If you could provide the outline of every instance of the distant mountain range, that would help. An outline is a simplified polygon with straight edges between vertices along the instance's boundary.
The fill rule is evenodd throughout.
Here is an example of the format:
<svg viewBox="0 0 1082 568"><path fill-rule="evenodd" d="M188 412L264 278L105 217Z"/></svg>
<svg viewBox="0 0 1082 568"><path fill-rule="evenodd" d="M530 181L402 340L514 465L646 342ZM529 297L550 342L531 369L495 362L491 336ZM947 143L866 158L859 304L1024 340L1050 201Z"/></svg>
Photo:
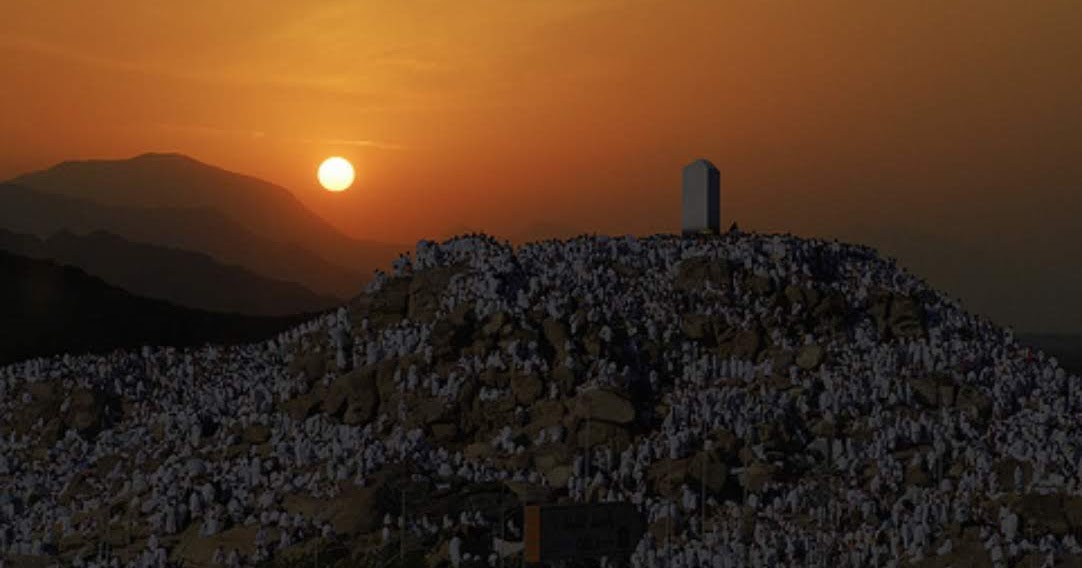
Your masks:
<svg viewBox="0 0 1082 568"><path fill-rule="evenodd" d="M145 154L131 159L66 162L45 170L24 175L0 185L0 228L45 238L64 230L80 236L102 230L132 242L163 246L207 255L222 263L242 267L260 276L299 284L318 294L346 298L356 295L375 269L387 266L405 247L401 245L361 241L346 237L306 208L287 190L265 181L220 169L177 154ZM89 272L106 277L94 266L85 266ZM170 277L184 280L185 275L174 273Z"/></svg>
<svg viewBox="0 0 1082 568"><path fill-rule="evenodd" d="M357 240L345 236L307 208L287 189L257 178L221 169L179 154L159 154L151 153L124 160L97 160L64 162L46 170L23 175L11 180L16 184L47 193L79 198L104 205L147 208L192 209L212 209L260 237L281 243L299 246L330 262L367 276L374 267L384 265L401 252L401 245Z"/></svg>
<svg viewBox="0 0 1082 568"><path fill-rule="evenodd" d="M110 285L76 268L60 266L52 262L0 252L0 364L40 356L63 353L101 352L123 347L134 348L144 345L188 346L220 341L228 343L247 342L268 338L308 318L311 314L286 317L258 317L215 313L184 308L162 301L142 298Z"/></svg>
<svg viewBox="0 0 1082 568"><path fill-rule="evenodd" d="M252 315L284 315L324 310L338 303L335 297L318 295L298 284L262 277L244 268L222 264L207 255L155 245L131 242L113 234L99 231L82 236L64 230L43 240L35 236L18 234L0 229L0 250L32 258L45 259L79 268L136 295L164 300L187 307Z"/></svg>

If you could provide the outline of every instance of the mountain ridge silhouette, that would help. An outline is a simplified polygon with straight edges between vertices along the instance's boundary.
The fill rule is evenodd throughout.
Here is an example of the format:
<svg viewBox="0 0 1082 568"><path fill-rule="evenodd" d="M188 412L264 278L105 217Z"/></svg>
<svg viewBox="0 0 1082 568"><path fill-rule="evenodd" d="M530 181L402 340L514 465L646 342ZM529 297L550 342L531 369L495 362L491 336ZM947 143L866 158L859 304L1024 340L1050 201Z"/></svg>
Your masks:
<svg viewBox="0 0 1082 568"><path fill-rule="evenodd" d="M368 275L371 271L354 267L380 267L396 256L402 247L398 244L356 240L343 234L302 204L288 189L253 176L221 168L179 153L145 153L124 160L102 159L61 162L47 169L16 176L10 182L39 191L83 199L104 205L158 208L211 208L258 236L286 244L296 244L332 263Z"/></svg>
<svg viewBox="0 0 1082 568"><path fill-rule="evenodd" d="M35 259L0 251L0 323L0 364L59 353L77 354L151 345L194 346L210 343L245 343L268 338L313 316L308 313L285 317L263 317L213 312L181 307L171 303L133 295L77 268L59 265L52 261Z"/></svg>
<svg viewBox="0 0 1082 568"><path fill-rule="evenodd" d="M0 250L27 257L53 261L81 269L135 295L168 301L186 307L222 312L235 312L248 315L279 316L326 309L336 304L338 298L318 295L297 283L269 279L242 267L224 264L205 254L157 245L133 242L106 231L94 231L83 236L64 229L44 239L34 236L15 233L0 228Z"/></svg>
<svg viewBox="0 0 1082 568"><path fill-rule="evenodd" d="M157 245L206 254L222 263L244 267L262 276L301 284L314 292L344 298L355 295L366 280L361 272L336 265L296 245L279 243L256 235L213 209L205 208L149 208L109 206L67 196L42 192L13 184L0 184L0 226L12 232L30 234L44 239L64 229L78 235L103 230L134 242Z"/></svg>

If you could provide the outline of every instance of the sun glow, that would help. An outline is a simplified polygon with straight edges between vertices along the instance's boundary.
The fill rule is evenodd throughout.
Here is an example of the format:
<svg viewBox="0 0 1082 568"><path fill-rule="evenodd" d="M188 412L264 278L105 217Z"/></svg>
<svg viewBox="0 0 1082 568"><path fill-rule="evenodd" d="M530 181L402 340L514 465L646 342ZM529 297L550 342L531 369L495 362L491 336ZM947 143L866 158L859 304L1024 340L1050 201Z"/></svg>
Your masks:
<svg viewBox="0 0 1082 568"><path fill-rule="evenodd" d="M320 185L329 191L336 192L344 191L350 187L354 180L354 169L350 162L341 157L335 156L324 160L319 167L317 175Z"/></svg>

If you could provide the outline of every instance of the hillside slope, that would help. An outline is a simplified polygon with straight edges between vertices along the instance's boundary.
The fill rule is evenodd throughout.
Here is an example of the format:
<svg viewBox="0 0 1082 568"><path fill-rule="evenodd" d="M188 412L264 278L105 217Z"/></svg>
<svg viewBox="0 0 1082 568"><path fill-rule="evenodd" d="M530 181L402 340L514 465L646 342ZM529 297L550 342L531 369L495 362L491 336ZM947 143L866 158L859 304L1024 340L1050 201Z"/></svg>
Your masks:
<svg viewBox="0 0 1082 568"><path fill-rule="evenodd" d="M16 473L0 480L0 493L38 483L16 542L30 542L73 508L101 518L100 525L78 524L53 552L64 560L91 555L96 541L113 535L112 555L128 561L149 549L185 566L209 566L218 548L257 563L275 559L298 564L385 565L403 548L410 562L449 567L452 547L464 566L520 561L524 503L623 501L634 504L648 529L631 556L632 567L656 566L678 555L683 565L796 566L911 564L921 566L1037 565L1082 562L1082 486L1080 479L1082 390L1076 377L865 247L777 236L731 233L715 238L580 238L511 247L482 236L419 244L414 260L377 277L347 308L281 333L274 341L219 350L129 352L105 366L100 359L54 360L8 368L0 431L26 435L6 450ZM25 466L48 447L54 456L43 476ZM74 395L103 402L48 414ZM120 491L110 504L98 496ZM169 491L184 498L159 501Z"/></svg>
<svg viewBox="0 0 1082 568"><path fill-rule="evenodd" d="M110 233L99 231L83 236L63 231L42 240L32 236L15 234L0 229L0 250L27 257L50 260L81 269L137 296L164 300L181 306L220 312L230 312L249 315L277 316L316 312L335 306L338 302L334 298L317 295L297 284L264 278L240 267L224 265L206 255L165 247L131 242Z"/></svg>
<svg viewBox="0 0 1082 568"><path fill-rule="evenodd" d="M143 208L100 205L90 201L45 193L10 184L0 184L0 227L18 233L28 233L44 238L61 231L83 235L99 231L105 231L134 242L163 246L207 255L222 263L240 266L267 278L297 283L318 293L351 298L367 278L358 266L344 268L327 261L296 245L284 244L257 236L214 210L205 208Z"/></svg>
<svg viewBox="0 0 1082 568"><path fill-rule="evenodd" d="M217 313L183 308L169 303L134 296L76 268L58 266L52 262L22 257L0 251L0 364L28 358L63 353L101 352L124 347L135 348L144 345L192 346L207 343L229 343L248 342L271 336L300 320L302 316L270 318Z"/></svg>

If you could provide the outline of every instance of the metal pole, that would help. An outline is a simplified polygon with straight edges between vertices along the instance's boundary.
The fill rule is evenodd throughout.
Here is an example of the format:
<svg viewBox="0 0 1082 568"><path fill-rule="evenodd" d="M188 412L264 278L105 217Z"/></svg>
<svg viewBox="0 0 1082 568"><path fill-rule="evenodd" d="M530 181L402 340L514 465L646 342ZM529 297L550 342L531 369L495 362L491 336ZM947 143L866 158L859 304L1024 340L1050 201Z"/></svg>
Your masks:
<svg viewBox="0 0 1082 568"><path fill-rule="evenodd" d="M666 539L666 568L671 568L672 564L672 542L671 544L673 514L672 495L675 490L673 476L673 464L674 456L671 449L667 465L667 472L668 484L670 495L666 500L667 505L666 516L667 520ZM673 426L675 421L675 402L670 402L670 426Z"/></svg>
<svg viewBox="0 0 1082 568"><path fill-rule="evenodd" d="M586 493L584 497L587 501L590 487L590 468L592 443L591 434L592 407L588 413L587 423L585 471L586 484L585 482Z"/></svg>
<svg viewBox="0 0 1082 568"><path fill-rule="evenodd" d="M500 546L506 546L507 538L507 525L504 520L504 502L503 498L507 488L507 484L505 483L500 486L500 536ZM503 551L499 551L496 555L500 558L500 568L503 568Z"/></svg>
<svg viewBox="0 0 1082 568"><path fill-rule="evenodd" d="M404 555L405 551L405 537L406 521L405 517L406 511L406 492L404 487L401 492L401 505L400 530L399 534L400 538L400 549L399 553L400 559L400 566L404 568L405 564L405 559Z"/></svg>
<svg viewBox="0 0 1082 568"><path fill-rule="evenodd" d="M666 568L671 568L672 564L671 554L672 550L672 545L671 541L672 533L672 516L673 512L672 499L671 495L674 490L673 483L672 468L673 462L671 453L668 462L668 481L670 496L666 501L667 505L666 515L667 521L666 546Z"/></svg>
<svg viewBox="0 0 1082 568"><path fill-rule="evenodd" d="M703 463L701 479L701 499L700 503L701 513L700 536L705 536L706 520L706 497L705 484L707 473L707 469L708 455L707 451L709 447L709 442L704 440Z"/></svg>

